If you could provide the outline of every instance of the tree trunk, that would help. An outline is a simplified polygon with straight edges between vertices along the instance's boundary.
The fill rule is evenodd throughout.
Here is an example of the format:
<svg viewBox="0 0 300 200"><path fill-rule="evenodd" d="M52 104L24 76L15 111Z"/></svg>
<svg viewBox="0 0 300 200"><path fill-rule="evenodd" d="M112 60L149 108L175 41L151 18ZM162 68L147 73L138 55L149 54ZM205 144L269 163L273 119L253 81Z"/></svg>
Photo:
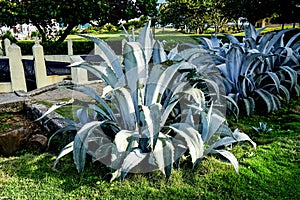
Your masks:
<svg viewBox="0 0 300 200"><path fill-rule="evenodd" d="M282 31L284 28L284 23L282 23L282 27L281 25Z"/></svg>
<svg viewBox="0 0 300 200"><path fill-rule="evenodd" d="M55 42L57 43L61 43L65 40L72 30L76 25L70 24L69 24L62 34L63 35L60 35L59 39Z"/></svg>
<svg viewBox="0 0 300 200"><path fill-rule="evenodd" d="M34 23L34 24L37 28L42 37L42 43L47 41L46 34L45 32L40 25Z"/></svg>

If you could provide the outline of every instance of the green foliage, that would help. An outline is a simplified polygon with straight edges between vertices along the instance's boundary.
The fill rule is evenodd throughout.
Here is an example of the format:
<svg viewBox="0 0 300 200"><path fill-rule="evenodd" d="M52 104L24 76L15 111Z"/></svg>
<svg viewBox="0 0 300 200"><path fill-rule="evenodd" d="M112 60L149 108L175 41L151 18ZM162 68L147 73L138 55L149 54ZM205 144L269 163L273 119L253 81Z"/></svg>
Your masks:
<svg viewBox="0 0 300 200"><path fill-rule="evenodd" d="M223 3L219 3L219 1L212 0L206 1L203 0L199 1L192 0L192 1L173 0L171 1L166 1L169 3L163 4L160 8L159 16L157 21L163 26L171 23L175 25L175 28L179 28L183 29L185 25L191 31L202 33L206 30L211 26L215 26L215 31L218 32L223 25L226 20L221 14L220 9Z"/></svg>
<svg viewBox="0 0 300 200"><path fill-rule="evenodd" d="M279 1L277 2L276 6L276 10L274 19L271 21L274 23L278 23L282 24L287 23L295 23L299 21L299 18L300 10L298 6L299 6L299 2L295 0L292 0L287 2Z"/></svg>
<svg viewBox="0 0 300 200"><path fill-rule="evenodd" d="M223 15L231 19L238 20L239 16L240 17L248 18L247 19L250 23L255 24L258 20L263 19L269 17L273 16L272 15L276 10L277 5L281 1L277 0L264 0L266 1L252 0L242 1L236 0L232 0L230 1L223 1L224 5L225 6L221 9Z"/></svg>
<svg viewBox="0 0 300 200"><path fill-rule="evenodd" d="M32 38L37 37L41 37L41 34L37 31L32 31L30 37Z"/></svg>
<svg viewBox="0 0 300 200"><path fill-rule="evenodd" d="M126 20L143 15L153 15L156 11L156 1L145 1L141 0L135 1L118 1L114 0L104 1L87 0L73 1L53 1L47 0L42 2L37 0L12 2L9 0L5 0L0 2L0 20L0 24L14 25L17 23L25 23L32 22L37 28L42 37L42 42L51 41L63 42L76 25L96 22L100 26L108 23L117 24L120 19ZM62 30L57 30L57 28L52 28L56 25L55 23L63 24L66 27Z"/></svg>
<svg viewBox="0 0 300 200"><path fill-rule="evenodd" d="M119 28L110 23L108 23L104 25L99 27L100 26L90 26L82 31L81 33L101 33L99 34L104 33L112 33L117 32Z"/></svg>
<svg viewBox="0 0 300 200"><path fill-rule="evenodd" d="M7 30L9 31L7 31L3 34L1 36L2 41L3 40L7 38L8 39L13 43L16 43L17 41L17 40L11 32L12 31Z"/></svg>
<svg viewBox="0 0 300 200"><path fill-rule="evenodd" d="M91 103L77 111L77 121L71 122L69 126L55 134L69 130L78 130L73 141L68 144L61 152L54 163L54 169L61 158L72 152L77 171L82 172L86 164L87 155L91 156L93 160L102 162L111 172L111 181L119 177L123 181L128 172L150 172L158 168L169 180L174 164L178 166L184 155L188 157L188 161L196 168L207 154L220 154L232 163L236 171L238 171L238 161L229 151L221 149L225 146L242 141L249 141L256 147L255 143L245 134L236 129L233 133L228 127L225 118L214 111L212 102L210 107L206 107L203 91L190 86L184 75L178 73L178 69L185 68L191 64L185 60L186 56L193 54L193 49L190 51L178 52L176 48L167 55L164 51L160 42L153 39L149 21L144 27L137 38L127 35L129 41L123 41L123 55L122 62L110 47L103 40L81 35L94 41L100 50L99 54L105 62L95 63L86 61L72 64L72 67L79 67L89 70L106 83L109 87L101 97L92 90L83 86L75 86L70 88L76 91L82 92L93 98L97 103ZM44 115L62 106L62 104L52 106ZM169 66L164 64L167 59L172 59L173 63ZM152 59L153 64L149 65Z"/></svg>
<svg viewBox="0 0 300 200"><path fill-rule="evenodd" d="M9 30L4 33L5 34L0 35L0 37L2 44L1 46L4 47L4 41L6 38L10 40L11 43L16 43L17 41L17 40L11 32L11 30L10 32ZM2 50L3 52L5 51L3 50Z"/></svg>
<svg viewBox="0 0 300 200"><path fill-rule="evenodd" d="M64 43L59 44L52 42L42 43L44 50L45 55L67 55L67 41L63 42ZM84 40L74 40L73 43L73 53L76 55L82 55L92 51L94 47L94 43L90 41ZM17 42L17 44L21 49L22 55L32 55L32 46L34 45L34 41L31 41L21 40Z"/></svg>

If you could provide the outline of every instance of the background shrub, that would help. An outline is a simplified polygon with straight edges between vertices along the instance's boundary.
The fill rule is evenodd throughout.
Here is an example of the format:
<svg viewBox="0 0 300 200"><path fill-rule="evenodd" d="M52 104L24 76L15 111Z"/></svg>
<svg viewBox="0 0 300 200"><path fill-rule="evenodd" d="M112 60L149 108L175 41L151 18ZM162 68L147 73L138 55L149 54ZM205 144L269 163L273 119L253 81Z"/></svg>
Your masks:
<svg viewBox="0 0 300 200"><path fill-rule="evenodd" d="M68 51L67 46L67 41L64 42L59 44L52 42L43 43L44 51L45 55L67 55ZM94 46L93 42L89 41L83 41L85 40L79 41L75 41L77 40L73 41L73 51L75 55L83 54L87 54L92 51ZM32 55L32 46L36 43L33 41L18 41L17 44L21 49L22 55Z"/></svg>

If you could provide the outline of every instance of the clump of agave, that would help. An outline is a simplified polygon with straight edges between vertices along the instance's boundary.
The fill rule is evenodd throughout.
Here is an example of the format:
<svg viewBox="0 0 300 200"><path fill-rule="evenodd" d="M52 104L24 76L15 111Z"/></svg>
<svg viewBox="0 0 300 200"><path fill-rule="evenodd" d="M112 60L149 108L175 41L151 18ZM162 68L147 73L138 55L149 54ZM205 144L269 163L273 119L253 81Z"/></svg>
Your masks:
<svg viewBox="0 0 300 200"><path fill-rule="evenodd" d="M255 30L254 26L250 24L245 26L245 36L243 42L238 41L233 35L225 35L231 42L223 44L214 34L211 39L204 38L200 38L202 48L209 50L223 59L218 58L214 60L217 66L221 71L226 88L226 95L235 100L237 104L245 110L245 113L249 115L262 110L268 113L279 109L283 99L288 103L292 95L300 96L300 88L298 80L299 73L300 57L299 53L300 45L299 39L300 33L293 35L285 44L284 39L285 34L292 30L288 29L277 32L273 32L265 34L259 38L258 36L264 29Z"/></svg>
<svg viewBox="0 0 300 200"><path fill-rule="evenodd" d="M207 103L204 93L199 89L192 87L185 77L185 73L177 73L181 69L189 69L191 64L185 56L196 49L186 50L180 53L175 49L167 55L164 50L161 42L154 40L151 31L149 22L144 27L135 42L134 34L129 41L123 40L123 54L121 60L105 42L99 39L86 36L97 44L100 50L100 55L105 61L100 63L86 62L75 63L71 66L87 69L101 79L110 88L102 97L90 88L83 86L74 86L69 88L84 93L92 97L96 103L91 103L77 111L77 121L66 120L70 124L59 131L54 135L72 130L77 132L73 141L67 145L61 152L54 163L54 169L62 156L72 152L76 168L80 173L84 168L87 154L91 156L93 160L102 162L110 171L113 180L119 177L123 180L128 172L149 172L157 169L163 172L168 180L174 167L178 165L183 156L188 156L188 160L196 167L200 164L202 159L209 154L220 154L229 160L238 172L238 162L234 155L223 148L228 145L242 141L250 141L255 148L256 145L246 134L238 130L232 131L228 128L225 117L214 110L214 102ZM175 62L167 63L167 59L171 59ZM60 107L56 105L50 111Z"/></svg>

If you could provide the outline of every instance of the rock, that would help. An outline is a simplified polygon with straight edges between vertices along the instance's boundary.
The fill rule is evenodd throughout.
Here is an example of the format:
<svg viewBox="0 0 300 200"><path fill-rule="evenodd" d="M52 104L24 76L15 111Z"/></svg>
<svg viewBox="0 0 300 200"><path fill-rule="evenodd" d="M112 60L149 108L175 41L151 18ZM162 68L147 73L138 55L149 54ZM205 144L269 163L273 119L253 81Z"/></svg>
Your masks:
<svg viewBox="0 0 300 200"><path fill-rule="evenodd" d="M25 128L21 127L21 128L1 134L0 135L0 154L4 155L5 156L9 156L13 155L16 151L22 149L25 145L32 134L32 130Z"/></svg>
<svg viewBox="0 0 300 200"><path fill-rule="evenodd" d="M47 146L48 140L49 139L45 136L40 134L35 134L37 135L33 135L29 140L27 144L27 148L33 148L41 151L45 151Z"/></svg>

